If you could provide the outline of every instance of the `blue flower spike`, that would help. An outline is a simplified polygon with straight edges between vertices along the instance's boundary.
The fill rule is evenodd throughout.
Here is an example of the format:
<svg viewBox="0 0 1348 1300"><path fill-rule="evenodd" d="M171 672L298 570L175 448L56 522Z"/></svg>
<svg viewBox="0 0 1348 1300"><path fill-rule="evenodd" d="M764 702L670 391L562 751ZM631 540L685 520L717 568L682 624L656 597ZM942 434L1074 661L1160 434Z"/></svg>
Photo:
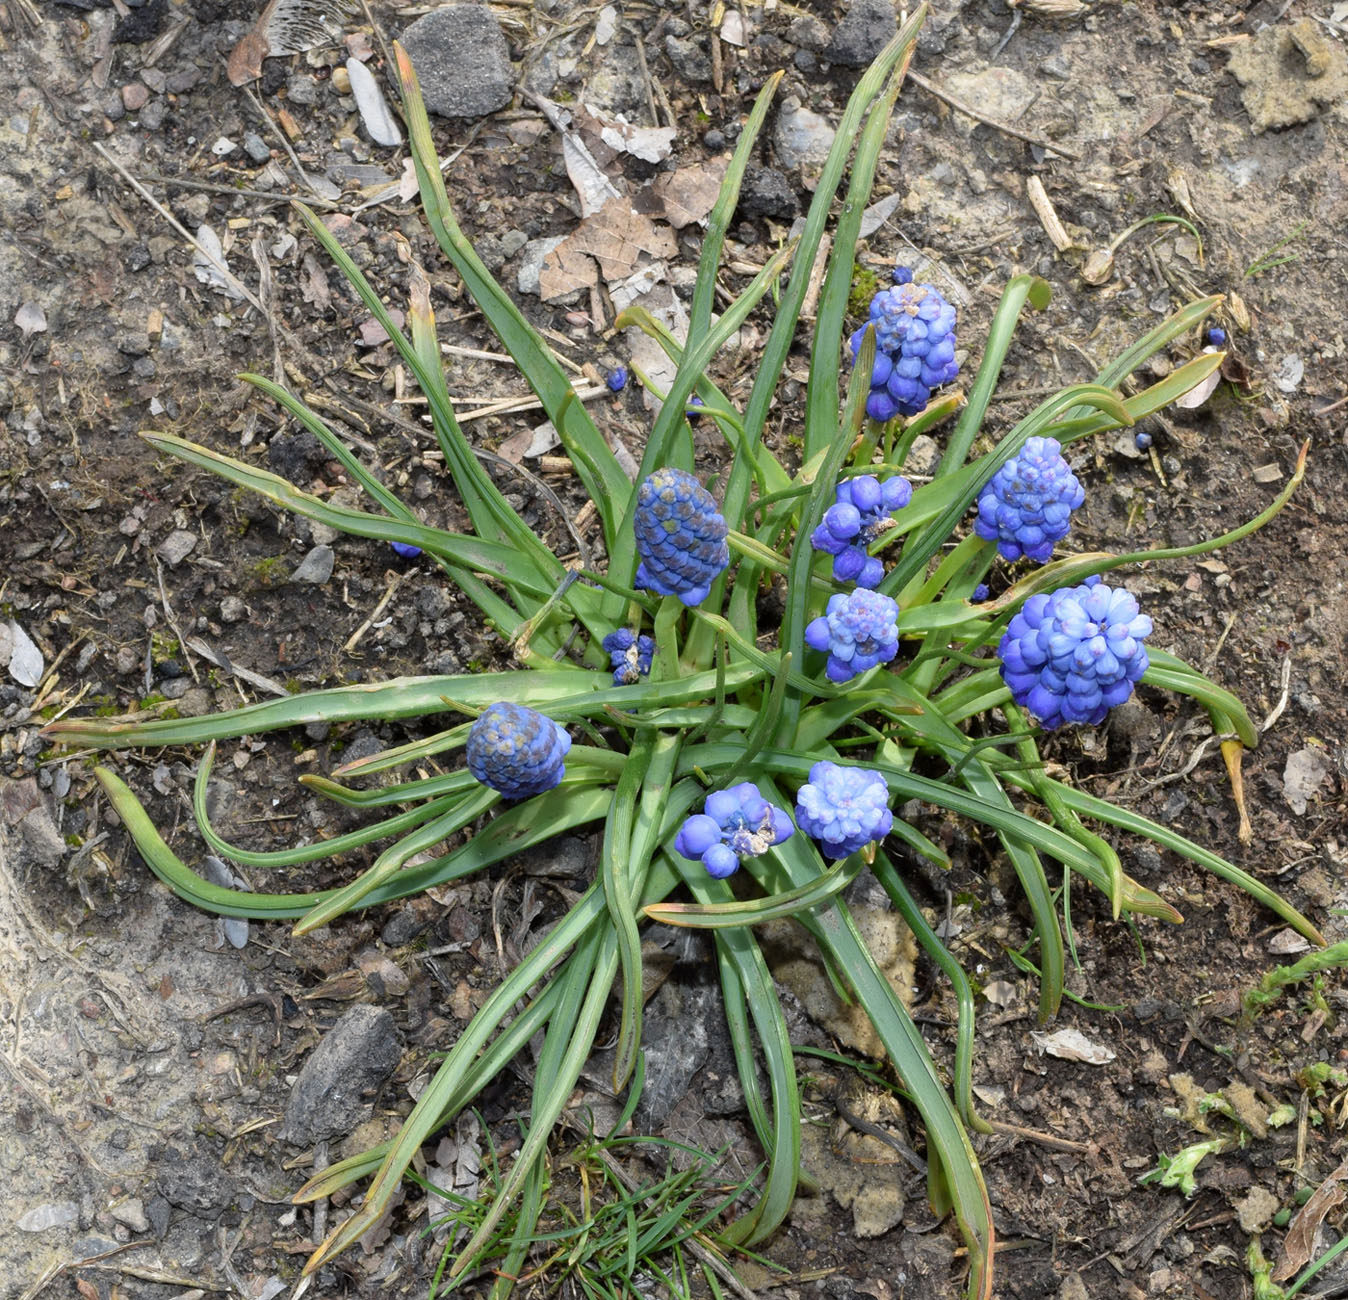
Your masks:
<svg viewBox="0 0 1348 1300"><path fill-rule="evenodd" d="M714 499L690 473L674 468L657 469L640 486L634 520L637 550L641 560L635 579L636 586L679 598L685 605L694 606L706 599L715 580L728 565L727 525Z"/></svg>
<svg viewBox="0 0 1348 1300"><path fill-rule="evenodd" d="M1016 703L1029 710L1047 731L1066 723L1100 724L1110 709L1126 701L1150 663L1142 641L1154 630L1151 618L1140 613L1136 599L1125 589L1108 587L1096 577L1079 586L1031 596L1011 621L998 646L1001 675Z"/></svg>
<svg viewBox="0 0 1348 1300"><path fill-rule="evenodd" d="M796 821L800 828L818 843L820 851L825 857L836 859L846 857L873 842L882 841L892 828L894 816L888 806L889 791L883 776L874 770L841 766L825 760L815 763L810 770L808 782L797 792Z"/></svg>
<svg viewBox="0 0 1348 1300"><path fill-rule="evenodd" d="M867 553L868 546L893 525L893 514L911 501L913 489L907 479L895 475L881 482L872 474L841 480L837 486L835 504L826 511L823 521L811 536L811 547L833 556L833 576L836 581L855 581L859 587L872 588L878 586L884 575L883 562Z"/></svg>
<svg viewBox="0 0 1348 1300"><path fill-rule="evenodd" d="M722 879L734 873L743 858L759 856L794 833L795 828L786 812L767 802L753 782L744 782L707 796L703 813L687 817L676 838L675 848L682 856L701 862L712 877Z"/></svg>
<svg viewBox="0 0 1348 1300"><path fill-rule="evenodd" d="M606 385L610 391L616 394L624 389L628 381L628 370L623 366L619 365L608 372L605 379Z"/></svg>
<svg viewBox="0 0 1348 1300"><path fill-rule="evenodd" d="M1221 348L1227 343L1227 335L1225 330L1220 327L1214 326L1209 329L1207 333L1207 343L1214 348Z"/></svg>
<svg viewBox="0 0 1348 1300"><path fill-rule="evenodd" d="M553 789L561 782L564 770L564 759L572 744L571 737L559 724L530 708L508 702L497 702L486 708L471 726L466 746L467 766L474 778L510 799L523 799Z"/></svg>
<svg viewBox="0 0 1348 1300"><path fill-rule="evenodd" d="M831 682L844 683L878 665L895 659L898 648L898 605L891 597L860 587L849 593L833 595L829 600L825 614L811 621L805 629L805 641L811 648L827 653L826 675Z"/></svg>
<svg viewBox="0 0 1348 1300"><path fill-rule="evenodd" d="M1024 556L1042 565L1051 558L1054 546L1069 531L1071 514L1084 502L1085 492L1061 454L1061 445L1054 438L1031 437L1011 460L1001 467L981 491L974 528L980 538L996 542L1001 555L1012 562Z"/></svg>
<svg viewBox="0 0 1348 1300"><path fill-rule="evenodd" d="M635 684L649 673L656 648L655 640L647 635L638 635L629 629L623 628L610 633L604 637L601 643L603 650L609 654L614 684L620 686Z"/></svg>
<svg viewBox="0 0 1348 1300"><path fill-rule="evenodd" d="M875 329L876 350L865 413L872 419L884 423L900 415L912 417L927 407L932 390L955 379L960 372L955 357L956 311L933 286L912 283L910 279L876 293L869 307L869 318ZM866 331L864 327L851 334L849 345L854 363Z"/></svg>

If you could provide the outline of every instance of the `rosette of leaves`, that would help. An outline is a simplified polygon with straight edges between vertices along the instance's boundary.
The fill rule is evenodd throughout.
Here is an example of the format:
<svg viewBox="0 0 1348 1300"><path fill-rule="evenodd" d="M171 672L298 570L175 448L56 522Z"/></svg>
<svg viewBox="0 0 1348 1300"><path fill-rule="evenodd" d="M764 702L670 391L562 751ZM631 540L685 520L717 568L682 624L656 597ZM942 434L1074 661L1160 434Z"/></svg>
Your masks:
<svg viewBox="0 0 1348 1300"><path fill-rule="evenodd" d="M710 928L749 1117L766 1157L755 1197L736 1201L708 1231L727 1247L761 1243L787 1215L799 1180L800 1096L783 1012L752 926L783 915L799 919L868 1014L926 1131L930 1195L969 1247L969 1296L991 1296L995 1228L968 1130L985 1128L972 1103L973 996L966 976L922 915L899 867L912 854L945 866L942 848L898 816L884 846L832 862L798 834L743 862L737 891L673 849L680 826L712 790L752 781L771 803L787 809L816 762L856 763L883 775L897 808L913 799L979 823L999 839L1017 873L1035 923L1045 1018L1063 997L1064 939L1053 890L1075 873L1104 891L1115 913L1180 921L1172 905L1126 873L1101 827L1143 836L1234 883L1316 943L1316 928L1246 872L1168 829L1047 775L1030 728L1001 680L993 650L1009 618L1029 596L1143 559L1209 550L1258 526L1286 501L1300 474L1258 520L1202 546L1140 555L1082 554L1051 563L983 605L968 601L995 559L994 545L961 533L978 491L1031 436L1067 443L1130 425L1171 402L1220 366L1221 354L1202 355L1129 397L1119 385L1150 356L1200 324L1219 300L1194 302L1154 328L1088 383L1065 387L1000 436L988 454L969 460L1022 310L1047 304L1048 284L1019 275L1006 288L938 470L872 547L894 561L878 590L898 601L899 658L840 685L806 668L805 630L838 588L809 540L846 474L901 472L904 447L960 407L955 394L908 421L878 426L864 418L874 339L864 338L839 415L840 362L859 223L925 5L876 59L848 102L802 233L713 320L714 293L727 224L779 79L767 83L746 123L705 236L685 348L638 310L619 321L649 331L678 365L650 431L637 483L662 466L696 470L686 410L694 397L728 444L720 497L732 559L698 606L635 589L634 486L575 394L564 369L477 256L455 220L410 62L398 55L423 212L439 245L540 400L596 509L607 563L570 572L513 510L462 433L449 398L425 276L413 274L406 335L367 279L312 213L301 209L312 233L389 336L426 398L435 439L472 527L458 534L424 525L299 398L257 374L245 378L319 439L370 499L366 510L334 506L259 468L164 433L145 433L153 446L347 534L420 547L512 650L517 668L314 691L203 718L132 722L64 718L46 729L53 740L97 749L204 744L194 795L197 826L211 851L262 873L385 843L371 867L342 888L313 894L235 892L209 883L168 847L129 787L106 765L96 775L150 867L181 897L222 916L295 919L297 932L481 871L525 848L589 826L603 838L598 878L477 1011L392 1140L322 1171L296 1193L302 1202L363 1185L364 1197L308 1260L308 1272L354 1244L382 1215L423 1143L464 1108L541 1032L530 1120L518 1153L449 1273L490 1265L504 1296L528 1254L545 1188L545 1150L616 993L620 1013L613 1082L634 1109L641 1085L641 926L673 923ZM445 729L303 783L320 794L371 813L370 825L297 849L263 852L224 842L206 814L215 741L279 728L434 716L452 715ZM917 1028L870 955L840 895L861 870L870 869L955 990L960 1010L950 1090ZM574 733L560 785L508 805L458 762L474 717L503 699L528 706ZM766 445L763 433L837 193L845 184L814 333L800 464L783 463ZM746 409L736 410L710 379L712 359L771 290L777 297ZM1231 746L1254 745L1257 735L1240 702L1179 661L1154 651L1144 681L1199 699ZM647 679L616 687L601 642L614 627L649 628L659 646ZM771 644L758 636L759 585L786 579L786 608ZM360 790L350 782L432 757L447 771ZM476 834L450 852L445 839L475 823Z"/></svg>

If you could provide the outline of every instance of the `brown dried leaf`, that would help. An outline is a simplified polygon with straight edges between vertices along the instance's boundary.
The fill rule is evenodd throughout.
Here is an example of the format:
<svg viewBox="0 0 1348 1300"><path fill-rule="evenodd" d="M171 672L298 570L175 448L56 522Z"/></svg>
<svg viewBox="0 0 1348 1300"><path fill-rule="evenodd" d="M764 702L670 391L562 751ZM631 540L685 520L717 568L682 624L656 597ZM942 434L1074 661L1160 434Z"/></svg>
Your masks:
<svg viewBox="0 0 1348 1300"><path fill-rule="evenodd" d="M572 247L568 238L546 255L540 268L539 289L541 299L545 302L554 302L565 298L578 289L588 289L598 284L598 273L593 259L584 252Z"/></svg>
<svg viewBox="0 0 1348 1300"><path fill-rule="evenodd" d="M660 174L652 185L653 194L660 200L665 218L677 229L702 220L710 213L716 201L729 161L728 156L721 156L702 163L680 168L673 172Z"/></svg>
<svg viewBox="0 0 1348 1300"><path fill-rule="evenodd" d="M321 311L325 311L331 306L331 294L325 272L313 255L306 252L303 260L300 287L304 302L315 306Z"/></svg>
<svg viewBox="0 0 1348 1300"><path fill-rule="evenodd" d="M674 256L678 248L671 232L658 227L649 219L633 209L629 200L619 197L609 200L599 212L581 222L577 229L545 259L544 268L560 254L563 259L575 253L589 254L598 261L601 274L609 282L624 280L649 260Z"/></svg>
<svg viewBox="0 0 1348 1300"><path fill-rule="evenodd" d="M1310 1260L1314 1252L1314 1241L1320 1226L1326 1215L1343 1201L1348 1194L1341 1182L1348 1177L1348 1160L1344 1160L1325 1180L1293 1218L1282 1244L1280 1259L1269 1279L1275 1283L1285 1281L1299 1272Z"/></svg>

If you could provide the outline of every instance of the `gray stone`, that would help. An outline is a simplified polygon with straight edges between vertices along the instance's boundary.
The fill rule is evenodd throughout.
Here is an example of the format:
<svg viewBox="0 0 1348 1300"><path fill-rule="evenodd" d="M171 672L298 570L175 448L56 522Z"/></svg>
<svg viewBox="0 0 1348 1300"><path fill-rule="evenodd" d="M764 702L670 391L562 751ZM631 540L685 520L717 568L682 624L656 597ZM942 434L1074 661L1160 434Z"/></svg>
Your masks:
<svg viewBox="0 0 1348 1300"><path fill-rule="evenodd" d="M300 1146L348 1135L369 1113L364 1094L381 1086L397 1065L403 1050L390 1012L361 1003L351 1008L325 1036L304 1064L292 1090L280 1135L284 1140Z"/></svg>
<svg viewBox="0 0 1348 1300"><path fill-rule="evenodd" d="M291 575L291 581L298 583L306 583L321 585L327 582L332 575L335 559L334 551L330 546L321 544L310 550Z"/></svg>
<svg viewBox="0 0 1348 1300"><path fill-rule="evenodd" d="M862 67L869 65L897 31L895 11L892 0L854 0L850 10L836 28L824 56L831 62L847 66Z"/></svg>
<svg viewBox="0 0 1348 1300"><path fill-rule="evenodd" d="M802 106L799 100L789 96L783 103L779 112L774 133L774 143L779 161L786 167L815 166L822 165L827 158L837 131L825 118Z"/></svg>
<svg viewBox="0 0 1348 1300"><path fill-rule="evenodd" d="M175 529L156 549L156 553L168 566L173 567L180 563L194 548L198 539L194 533L181 529Z"/></svg>
<svg viewBox="0 0 1348 1300"><path fill-rule="evenodd" d="M171 1216L171 1207L168 1201L160 1194L151 1199L147 1208L147 1215L156 1238L163 1239L168 1229Z"/></svg>
<svg viewBox="0 0 1348 1300"><path fill-rule="evenodd" d="M829 40L829 34L826 27L816 16L806 14L793 20L788 29L788 39L801 49L818 53L824 50Z"/></svg>
<svg viewBox="0 0 1348 1300"><path fill-rule="evenodd" d="M45 804L39 803L19 823L23 857L25 862L50 869L56 866L65 854L67 847L54 822Z"/></svg>
<svg viewBox="0 0 1348 1300"><path fill-rule="evenodd" d="M264 164L270 160L271 154L270 148L258 134L252 131L245 133L242 143L244 151L253 162L260 164Z"/></svg>
<svg viewBox="0 0 1348 1300"><path fill-rule="evenodd" d="M415 68L428 111L444 117L476 117L497 111L511 102L515 83L507 44L498 22L484 5L464 4L434 10L415 21L402 34L401 41Z"/></svg>
<svg viewBox="0 0 1348 1300"><path fill-rule="evenodd" d="M139 1197L131 1197L111 1207L110 1213L115 1220L136 1232L147 1232L151 1225L142 1202Z"/></svg>
<svg viewBox="0 0 1348 1300"><path fill-rule="evenodd" d="M235 1189L232 1177L221 1168L217 1152L212 1150L192 1151L169 1146L151 1148L150 1153L156 1173L156 1186L160 1196L172 1207L199 1214L222 1210L234 1199ZM153 1201L149 1209L149 1217L158 1231Z"/></svg>
<svg viewBox="0 0 1348 1300"><path fill-rule="evenodd" d="M788 221L798 212L798 200L790 180L779 170L750 164L746 170L741 189L737 211L744 218L769 217Z"/></svg>
<svg viewBox="0 0 1348 1300"><path fill-rule="evenodd" d="M549 236L530 241L524 246L520 265L517 274L517 289L522 294L540 295L540 275L543 262L547 255L563 241L564 236Z"/></svg>
<svg viewBox="0 0 1348 1300"><path fill-rule="evenodd" d="M691 37L667 36L665 43L666 52L677 73L686 80L692 82L706 82L712 80L713 70L711 59L697 38Z"/></svg>
<svg viewBox="0 0 1348 1300"><path fill-rule="evenodd" d="M220 616L223 622L232 624L243 620L250 612L248 607L242 599L232 594L221 599Z"/></svg>

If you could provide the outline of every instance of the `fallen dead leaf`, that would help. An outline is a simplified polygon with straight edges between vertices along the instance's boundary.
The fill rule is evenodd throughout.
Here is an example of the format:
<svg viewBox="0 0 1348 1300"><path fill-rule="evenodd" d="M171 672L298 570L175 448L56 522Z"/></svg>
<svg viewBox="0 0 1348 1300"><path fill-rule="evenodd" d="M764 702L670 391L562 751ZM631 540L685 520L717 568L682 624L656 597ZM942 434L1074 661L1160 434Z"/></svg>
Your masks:
<svg viewBox="0 0 1348 1300"><path fill-rule="evenodd" d="M1041 1052L1063 1059L1097 1065L1103 1065L1115 1059L1115 1053L1107 1047L1093 1042L1075 1028L1067 1027L1048 1033L1031 1030L1031 1038Z"/></svg>
<svg viewBox="0 0 1348 1300"><path fill-rule="evenodd" d="M658 176L651 186L652 195L660 202L662 215L676 230L705 219L714 206L729 163L729 156L720 156L695 165L684 167Z"/></svg>
<svg viewBox="0 0 1348 1300"><path fill-rule="evenodd" d="M604 281L615 282L626 279L652 260L674 256L677 248L672 232L658 227L647 217L633 210L630 201L623 197L614 197L594 216L583 219L575 231L545 256L540 274L540 295L544 301L554 301L578 288L594 284L592 258L597 262Z"/></svg>
<svg viewBox="0 0 1348 1300"><path fill-rule="evenodd" d="M1329 757L1323 750L1309 746L1288 755L1283 776L1283 795L1296 815L1304 815L1307 810L1309 800L1314 797L1329 774L1331 765Z"/></svg>
<svg viewBox="0 0 1348 1300"><path fill-rule="evenodd" d="M1347 1194L1342 1181L1348 1177L1348 1160L1345 1160L1326 1178L1292 1220L1282 1244L1279 1261L1269 1278L1276 1283L1289 1279L1300 1271L1310 1260L1314 1252L1314 1242L1320 1226L1327 1214L1344 1201Z"/></svg>
<svg viewBox="0 0 1348 1300"><path fill-rule="evenodd" d="M592 258L585 251L571 246L568 240L564 240L545 255L539 274L539 295L544 302L554 302L563 299L578 289L587 289L598 284L598 270Z"/></svg>

